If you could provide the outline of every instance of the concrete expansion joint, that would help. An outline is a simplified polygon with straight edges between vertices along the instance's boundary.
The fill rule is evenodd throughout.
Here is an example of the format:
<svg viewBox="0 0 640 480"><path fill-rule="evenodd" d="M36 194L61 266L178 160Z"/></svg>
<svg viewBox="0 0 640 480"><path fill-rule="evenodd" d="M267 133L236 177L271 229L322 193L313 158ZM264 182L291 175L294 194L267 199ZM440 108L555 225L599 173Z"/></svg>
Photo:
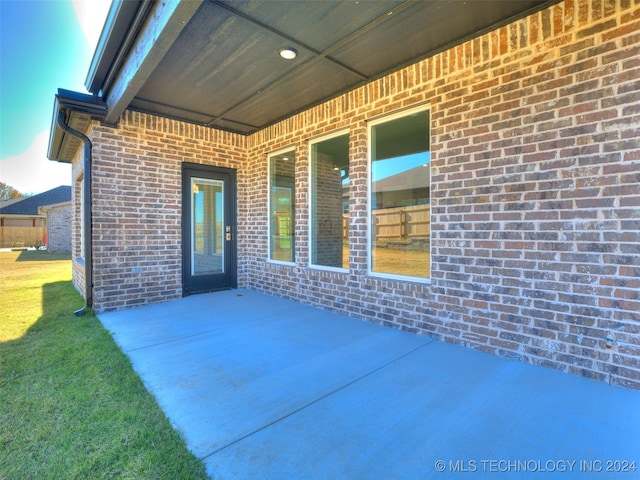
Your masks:
<svg viewBox="0 0 640 480"><path fill-rule="evenodd" d="M284 420L316 404L340 391L344 390L370 376L411 355L423 348L436 341L432 339L425 339L426 341L421 345L379 366L343 385L330 391L280 417L251 432L236 439L223 446L218 448L203 456L199 459L204 460L264 430L283 421Z"/></svg>

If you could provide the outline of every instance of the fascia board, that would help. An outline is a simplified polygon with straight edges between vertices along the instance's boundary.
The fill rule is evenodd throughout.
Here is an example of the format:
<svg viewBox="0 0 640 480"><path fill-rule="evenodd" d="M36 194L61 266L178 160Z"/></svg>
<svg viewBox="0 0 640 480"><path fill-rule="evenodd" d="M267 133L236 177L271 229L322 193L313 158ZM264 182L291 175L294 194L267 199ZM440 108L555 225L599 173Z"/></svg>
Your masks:
<svg viewBox="0 0 640 480"><path fill-rule="evenodd" d="M182 31L201 6L202 1L191 1L167 0L155 4L130 51L105 97L108 112L104 121L108 124L116 124L119 118L174 43Z"/></svg>

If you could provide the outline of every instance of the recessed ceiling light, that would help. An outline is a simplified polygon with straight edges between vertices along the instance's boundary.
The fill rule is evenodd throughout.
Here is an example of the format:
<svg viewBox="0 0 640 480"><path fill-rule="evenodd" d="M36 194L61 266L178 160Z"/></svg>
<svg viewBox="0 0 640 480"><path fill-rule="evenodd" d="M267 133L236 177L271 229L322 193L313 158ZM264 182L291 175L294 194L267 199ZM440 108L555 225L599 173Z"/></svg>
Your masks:
<svg viewBox="0 0 640 480"><path fill-rule="evenodd" d="M282 58L284 59L291 60L296 58L298 54L297 50L291 47L286 47L279 49L279 53Z"/></svg>

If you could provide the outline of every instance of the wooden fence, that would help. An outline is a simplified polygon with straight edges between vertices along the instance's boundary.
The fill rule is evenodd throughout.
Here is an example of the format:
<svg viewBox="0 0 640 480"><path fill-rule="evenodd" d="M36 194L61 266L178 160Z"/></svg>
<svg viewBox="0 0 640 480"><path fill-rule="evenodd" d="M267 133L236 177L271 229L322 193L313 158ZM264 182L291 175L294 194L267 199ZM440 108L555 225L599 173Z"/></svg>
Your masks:
<svg viewBox="0 0 640 480"><path fill-rule="evenodd" d="M0 248L24 247L37 246L43 245L46 232L46 227L8 226L4 226L0 227Z"/></svg>
<svg viewBox="0 0 640 480"><path fill-rule="evenodd" d="M430 235L430 206L428 204L413 206L374 210L372 213L373 217L372 222L375 234L375 243L394 241L411 241L412 238L428 238ZM348 234L348 215L343 215L343 238L346 239Z"/></svg>

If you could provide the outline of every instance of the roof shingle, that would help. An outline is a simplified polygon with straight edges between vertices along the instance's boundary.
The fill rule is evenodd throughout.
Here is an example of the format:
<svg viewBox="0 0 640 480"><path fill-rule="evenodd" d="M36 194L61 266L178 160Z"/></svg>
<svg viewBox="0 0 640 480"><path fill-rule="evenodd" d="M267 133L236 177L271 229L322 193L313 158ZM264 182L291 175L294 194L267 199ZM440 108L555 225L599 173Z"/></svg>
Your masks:
<svg viewBox="0 0 640 480"><path fill-rule="evenodd" d="M38 215L38 208L41 206L71 201L71 186L60 186L53 189L30 197L26 197L15 202L13 202L0 208L0 214L34 215Z"/></svg>

